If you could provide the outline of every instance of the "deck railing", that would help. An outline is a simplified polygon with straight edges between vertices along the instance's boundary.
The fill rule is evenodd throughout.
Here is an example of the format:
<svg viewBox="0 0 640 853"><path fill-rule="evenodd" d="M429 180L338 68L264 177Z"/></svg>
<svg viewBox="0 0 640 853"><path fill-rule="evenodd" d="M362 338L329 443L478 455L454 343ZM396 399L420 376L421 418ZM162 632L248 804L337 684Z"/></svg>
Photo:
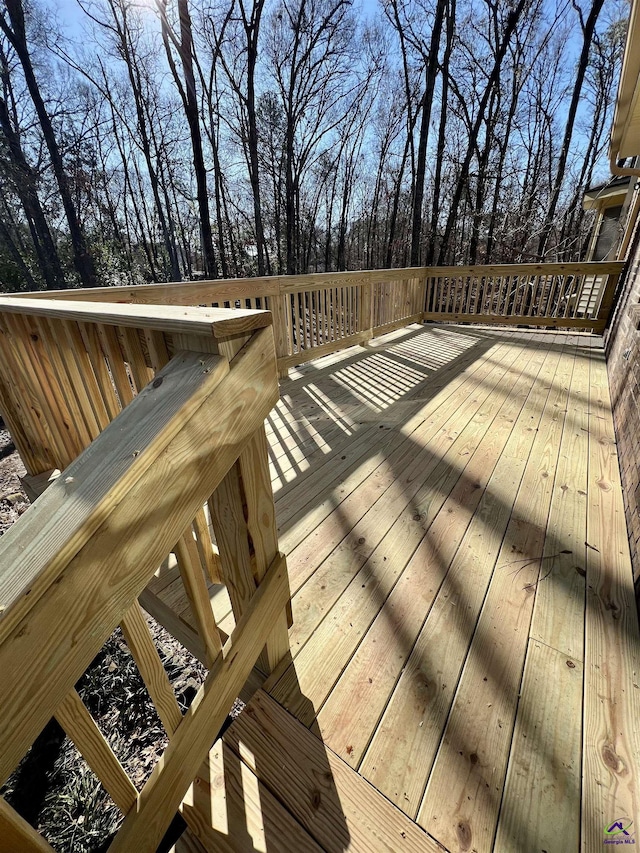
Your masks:
<svg viewBox="0 0 640 853"><path fill-rule="evenodd" d="M94 440L180 350L220 353L230 361L240 347L261 329L268 329L264 357L269 359L275 376L276 366L271 318L267 312L212 309L177 308L169 306L98 305L84 302L20 299L0 300L0 409L28 473L23 486L33 501ZM193 617L192 625L177 617L150 588L143 591L140 599L145 608L206 665L216 651L210 645L208 608L197 604L206 593L206 576L212 584L220 581L219 545L212 543L210 520L201 506L176 543L165 574L183 578ZM200 592L193 589L192 577L197 568Z"/></svg>
<svg viewBox="0 0 640 853"><path fill-rule="evenodd" d="M25 489L34 500L138 394L179 349L223 352L230 358L248 335L272 323L267 312L183 309L161 306L98 305L83 303L12 299L0 309L0 409L26 467ZM141 593L140 600L146 609L201 660L207 664L212 658L207 608L200 607L190 577L198 568L212 584L220 581L219 545L212 543L210 519L201 507L176 543L162 577L183 581L193 617L187 622L174 613L149 587ZM268 347L275 371L272 334L270 328ZM200 587L207 582L200 577Z"/></svg>
<svg viewBox="0 0 640 853"><path fill-rule="evenodd" d="M622 263L423 268L70 291L0 297L0 409L26 467L31 491L45 494L0 541L0 665L4 684L0 735L0 775L4 781L53 712L127 816L113 850L154 850L196 771L205 739L207 748L258 657L260 670L267 673L287 651L287 588L283 557L279 557L263 420L278 398L277 371L422 320L491 323L604 330ZM120 624L171 740L162 763L139 795L93 725L72 687L106 638ZM191 713L181 719L139 608L141 604L212 669ZM156 569L172 553L194 615L192 626L176 617L146 588ZM48 849L0 799L0 831L19 850ZM215 624L206 580L227 585L236 625L229 637Z"/></svg>
<svg viewBox="0 0 640 853"><path fill-rule="evenodd" d="M289 367L368 340L412 323L426 321L524 325L604 331L623 263L582 263L427 267L195 282L89 289L32 294L28 297L145 304L190 305L269 309L272 313L279 372L284 377Z"/></svg>
<svg viewBox="0 0 640 853"><path fill-rule="evenodd" d="M428 271L424 320L453 320L457 322L480 322L492 324L513 324L534 326L589 329L599 332L603 331L610 312L614 294L623 266L622 262L600 263L577 263L452 267L434 267Z"/></svg>
<svg viewBox="0 0 640 853"><path fill-rule="evenodd" d="M365 342L373 337L414 322L421 321L425 295L423 270L418 269L399 269L394 270L351 272L196 282L90 289L29 294L29 297L152 304L266 309L272 312L279 373L282 377L290 367L337 350Z"/></svg>
<svg viewBox="0 0 640 853"><path fill-rule="evenodd" d="M5 781L53 713L126 817L109 849L113 851L155 851L255 663L269 673L288 650L287 617L289 594L285 557L278 553L274 505L269 474L264 419L279 397L270 315L264 312L186 311L102 306L99 324L86 305L29 302L30 315L18 301L2 313L3 407L30 463L37 469L78 456L0 540L0 669L3 683L0 722L0 784ZM103 737L73 686L119 624L169 738L169 746L139 793ZM209 675L183 717L140 608L139 596L170 551L180 552L180 568L208 656ZM208 565L214 564L210 537L196 539L198 517L215 532L219 578L228 588L236 624L228 638L215 623L199 556L208 544ZM0 849L52 850L0 797Z"/></svg>

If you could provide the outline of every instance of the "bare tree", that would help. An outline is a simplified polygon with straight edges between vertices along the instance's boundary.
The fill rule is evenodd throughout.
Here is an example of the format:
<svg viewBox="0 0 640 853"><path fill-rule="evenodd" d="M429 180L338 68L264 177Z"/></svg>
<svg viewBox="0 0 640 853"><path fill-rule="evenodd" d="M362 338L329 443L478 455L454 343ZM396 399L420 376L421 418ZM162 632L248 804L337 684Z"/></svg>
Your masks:
<svg viewBox="0 0 640 853"><path fill-rule="evenodd" d="M194 46L191 19L189 11L188 0L178 0L178 11L180 39L176 37L170 25L167 14L167 0L155 0L160 12L163 41L169 66L181 99L189 130L197 189L197 197L203 260L203 270L206 278L215 278L218 274L212 235L207 184L207 171L205 166L200 125L199 107L194 68ZM184 83L180 76L172 54L172 46L176 48L181 61Z"/></svg>
<svg viewBox="0 0 640 853"><path fill-rule="evenodd" d="M582 33L582 46L575 77L575 81L566 121L564 134L558 158L556 170L544 224L542 228L538 244L537 254L542 260L547 249L550 235L553 228L555 215L565 174L571 141L573 136L575 122L589 59L591 45L597 21L605 0L593 0L585 23L583 10L576 1L572 0L572 5L578 16Z"/></svg>
<svg viewBox="0 0 640 853"><path fill-rule="evenodd" d="M0 10L0 28L10 43L20 62L29 94L33 103L49 154L59 193L65 213L73 248L74 264L84 286L95 286L97 282L95 268L72 198L68 179L52 123L38 84L29 51L24 11L21 0L4 0L4 10Z"/></svg>

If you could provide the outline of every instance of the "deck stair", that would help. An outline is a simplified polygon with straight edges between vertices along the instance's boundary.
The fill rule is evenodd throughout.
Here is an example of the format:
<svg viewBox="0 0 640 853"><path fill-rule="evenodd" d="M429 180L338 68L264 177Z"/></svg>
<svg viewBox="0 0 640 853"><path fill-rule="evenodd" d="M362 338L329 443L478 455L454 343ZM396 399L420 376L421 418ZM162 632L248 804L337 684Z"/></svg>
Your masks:
<svg viewBox="0 0 640 853"><path fill-rule="evenodd" d="M214 745L181 809L189 828L189 834L176 849L181 852L251 853L260 849L276 853L364 851L405 851L409 853L442 853L443 848L325 745L319 738L281 707L265 692L260 690L224 735Z"/></svg>

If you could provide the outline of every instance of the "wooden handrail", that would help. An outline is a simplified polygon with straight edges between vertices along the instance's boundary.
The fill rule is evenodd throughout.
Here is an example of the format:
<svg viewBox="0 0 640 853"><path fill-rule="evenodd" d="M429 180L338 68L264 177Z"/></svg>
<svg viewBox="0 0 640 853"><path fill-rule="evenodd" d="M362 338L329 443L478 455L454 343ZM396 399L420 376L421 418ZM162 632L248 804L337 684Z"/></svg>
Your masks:
<svg viewBox="0 0 640 853"><path fill-rule="evenodd" d="M525 325L535 327L588 329L599 333L605 328L622 262L556 263L425 267L162 284L0 296L0 406L30 476L67 466L169 358L179 348L193 349L195 339L206 337L211 348L216 340L223 350L234 339L272 322L279 375L285 377L289 368L351 346L362 344L383 333L424 321Z"/></svg>
<svg viewBox="0 0 640 853"><path fill-rule="evenodd" d="M426 272L427 276L451 276L472 275L476 276L491 275L522 275L563 274L567 275L588 274L602 275L607 274L619 274L624 266L623 262L599 262L590 261L586 262L554 262L544 263L456 266L435 266L427 268Z"/></svg>
<svg viewBox="0 0 640 853"><path fill-rule="evenodd" d="M52 484L0 541L0 670L3 674L3 712L0 722L0 782L4 782L53 713L57 717L128 816L111 847L115 850L155 851L233 702L259 657L267 673L288 652L287 615L289 592L285 558L279 556L263 421L278 398L272 328L265 326L231 348L230 354L180 351ZM219 635L212 615L209 626L215 637L209 675L188 713L182 719L150 649L153 645L139 614L137 597L206 501L211 500L238 465L242 471L239 515L216 521L222 533L229 523L252 539L253 559L248 575L238 576L237 543L221 553L221 575L229 589L245 589L242 605L234 604L236 627L228 640ZM171 736L169 746L139 797L74 691L74 685L117 624L121 624L133 654ZM0 809L0 835L8 819ZM20 821L11 821L12 831L22 831Z"/></svg>
<svg viewBox="0 0 640 853"><path fill-rule="evenodd" d="M580 274L619 274L624 266L622 262L590 262L561 262L460 266L433 266L300 274L291 276L272 276L138 285L35 292L24 294L6 294L12 298L68 300L146 304L196 305L221 299L226 301L274 296L283 293L295 293L334 287L346 287L404 279L456 275L530 275L547 273Z"/></svg>
<svg viewBox="0 0 640 853"><path fill-rule="evenodd" d="M12 297L65 300L73 299L101 302L127 302L145 304L174 304L195 305L221 298L226 301L251 297L267 297L286 292L299 292L339 286L354 286L365 283L378 283L396 279L419 278L425 276L430 268L424 267L412 267L381 270L366 270L242 278L140 285L132 287L126 286L33 292L26 294L7 294Z"/></svg>
<svg viewBox="0 0 640 853"><path fill-rule="evenodd" d="M220 308L210 309L186 307L178 312L174 307L160 304L153 304L143 308L132 304L90 303L68 299L64 301L49 299L36 301L31 298L0 297L0 313L44 317L55 319L65 319L80 322L91 322L130 328L146 328L174 334L203 335L224 338L250 332L272 324L271 316L265 311Z"/></svg>

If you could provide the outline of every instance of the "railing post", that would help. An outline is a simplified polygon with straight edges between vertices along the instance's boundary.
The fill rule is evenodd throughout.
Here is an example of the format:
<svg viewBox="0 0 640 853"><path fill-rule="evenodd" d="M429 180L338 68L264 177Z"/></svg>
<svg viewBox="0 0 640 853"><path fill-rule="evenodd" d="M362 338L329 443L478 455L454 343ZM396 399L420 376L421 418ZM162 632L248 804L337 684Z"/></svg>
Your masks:
<svg viewBox="0 0 640 853"><path fill-rule="evenodd" d="M269 466L269 447L264 425L258 428L238 459L242 480L247 526L253 549L252 557L255 580L259 586L278 554L278 539L276 515ZM290 600L272 627L265 649L258 664L268 675L289 651L288 626L292 622Z"/></svg>
<svg viewBox="0 0 640 853"><path fill-rule="evenodd" d="M361 286L360 290L361 294L359 315L358 322L358 332L363 332L370 331L372 334L373 324L372 310L373 308L373 282L371 281ZM366 341L361 342L364 345Z"/></svg>
<svg viewBox="0 0 640 853"><path fill-rule="evenodd" d="M597 319L602 325L602 331L606 327L611 311L615 293L619 279L620 273L608 274L603 295L598 312Z"/></svg>
<svg viewBox="0 0 640 853"><path fill-rule="evenodd" d="M423 306L422 310L424 314L430 310L430 301L431 291L433 287L433 280L430 275L428 269L424 276L422 281L423 285Z"/></svg>
<svg viewBox="0 0 640 853"><path fill-rule="evenodd" d="M269 297L269 309L273 316L273 326L276 356L278 360L278 377L281 379L288 377L288 368L282 365L281 359L283 359L290 355L288 341L286 314L287 295L280 292L280 286L278 285L278 293Z"/></svg>

